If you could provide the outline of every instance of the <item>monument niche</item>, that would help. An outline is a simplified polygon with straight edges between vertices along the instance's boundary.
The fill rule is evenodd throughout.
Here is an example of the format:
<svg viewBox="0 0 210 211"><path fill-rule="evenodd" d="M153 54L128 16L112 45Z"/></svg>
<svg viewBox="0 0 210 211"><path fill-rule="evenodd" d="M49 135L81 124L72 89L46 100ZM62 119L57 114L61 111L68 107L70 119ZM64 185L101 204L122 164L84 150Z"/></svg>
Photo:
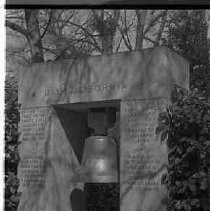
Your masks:
<svg viewBox="0 0 210 211"><path fill-rule="evenodd" d="M119 200L119 206L114 210L127 211L166 211L167 190L165 185L160 182L167 169L167 147L165 142L161 142L159 136L154 132L157 126L158 116L171 102L170 95L175 83L188 89L189 73L189 65L187 61L166 47L158 47L134 52L126 52L109 55L96 56L83 59L64 60L51 63L35 64L23 68L19 75L19 84L20 122L19 152L21 158L18 169L18 176L20 180L19 191L22 193L18 211L63 211L86 210L85 205L81 203L85 184L93 182L84 169L83 160L85 142L94 130L98 134L115 139L118 150L117 174L112 175L115 180L106 180L118 183L120 195ZM73 193L78 201L75 209L71 202Z"/></svg>

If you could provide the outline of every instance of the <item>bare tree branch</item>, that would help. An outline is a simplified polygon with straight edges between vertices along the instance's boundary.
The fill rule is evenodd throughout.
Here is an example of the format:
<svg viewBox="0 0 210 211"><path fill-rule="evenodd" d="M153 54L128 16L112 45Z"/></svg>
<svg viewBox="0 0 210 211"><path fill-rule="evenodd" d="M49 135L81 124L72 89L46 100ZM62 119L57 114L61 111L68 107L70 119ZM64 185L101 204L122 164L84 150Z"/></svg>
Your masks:
<svg viewBox="0 0 210 211"><path fill-rule="evenodd" d="M25 20L25 18L24 17L16 16L6 16L6 19L14 19Z"/></svg>
<svg viewBox="0 0 210 211"><path fill-rule="evenodd" d="M130 27L131 26L134 24L132 22L128 27L126 21L127 19L126 10L124 11L125 17L125 33L127 40L128 45L130 46L130 50L132 50L132 45L129 38L128 31L128 30Z"/></svg>
<svg viewBox="0 0 210 211"><path fill-rule="evenodd" d="M56 27L58 31L59 29L59 34L61 34L63 29L68 23L70 20L74 15L75 11L72 12L65 20L61 18L63 13L63 10L55 10L57 11L53 11L52 15L52 19L54 19L50 22L52 22L55 29ZM53 29L52 30L53 32Z"/></svg>
<svg viewBox="0 0 210 211"><path fill-rule="evenodd" d="M165 26L167 15L167 11L168 10L164 11L162 18L162 22L161 22L159 30L157 34L156 40L156 44L154 45L159 45L160 40Z"/></svg>
<svg viewBox="0 0 210 211"><path fill-rule="evenodd" d="M155 24L163 15L163 14L165 11L161 12L160 12L156 17L151 20L147 27L144 31L144 35L148 34L147 33Z"/></svg>
<svg viewBox="0 0 210 211"><path fill-rule="evenodd" d="M148 37L144 36L144 39L149 41L154 44L156 44L156 41L155 41Z"/></svg>
<svg viewBox="0 0 210 211"><path fill-rule="evenodd" d="M121 34L123 40L125 44L128 49L128 50L132 51L133 50L132 47L131 43L129 38L128 31L130 27L131 25L132 27L132 22L128 27L127 24L127 17L126 10L124 10L124 28L122 28L118 27L119 30Z"/></svg>
<svg viewBox="0 0 210 211"><path fill-rule="evenodd" d="M50 10L50 14L49 19L47 25L48 26L46 26L44 31L40 37L41 40L45 35L48 29L48 28L50 25L52 17L52 10Z"/></svg>
<svg viewBox="0 0 210 211"><path fill-rule="evenodd" d="M119 30L123 39L126 46L130 51L132 51L132 47L130 43L131 42L127 42L129 41L125 38L124 31L123 33L122 29L119 28Z"/></svg>
<svg viewBox="0 0 210 211"><path fill-rule="evenodd" d="M130 47L132 51L132 43L131 45L130 39L128 34L128 30L130 27L131 26L134 24L132 23L128 26L127 27L126 20L126 10L125 12L125 32L124 30L127 40L128 44Z"/></svg>
<svg viewBox="0 0 210 211"><path fill-rule="evenodd" d="M90 33L87 29L88 28L85 28L82 26L71 21L68 21L69 24L76 26L81 29L90 37L91 37L92 41L93 41L94 45L99 51L100 52L102 52L102 50L98 45L93 34Z"/></svg>
<svg viewBox="0 0 210 211"><path fill-rule="evenodd" d="M73 11L71 15L65 20L65 24L66 22L67 24L74 15L75 11ZM63 25L63 26L64 27L66 24Z"/></svg>
<svg viewBox="0 0 210 211"><path fill-rule="evenodd" d="M86 38L87 37L80 39L76 39L74 40L78 42L87 43L93 45L97 51L98 50L100 52L102 52L101 47L100 49L98 45L95 45L95 43L90 41L89 39L88 41L88 37Z"/></svg>
<svg viewBox="0 0 210 211"><path fill-rule="evenodd" d="M28 38L29 34L27 30L28 29L26 29L15 23L10 21L6 20L5 24L6 26L7 27L17 32L22 34L23 35L27 38Z"/></svg>
<svg viewBox="0 0 210 211"><path fill-rule="evenodd" d="M117 53L119 49L123 38L121 37L117 47L116 50Z"/></svg>

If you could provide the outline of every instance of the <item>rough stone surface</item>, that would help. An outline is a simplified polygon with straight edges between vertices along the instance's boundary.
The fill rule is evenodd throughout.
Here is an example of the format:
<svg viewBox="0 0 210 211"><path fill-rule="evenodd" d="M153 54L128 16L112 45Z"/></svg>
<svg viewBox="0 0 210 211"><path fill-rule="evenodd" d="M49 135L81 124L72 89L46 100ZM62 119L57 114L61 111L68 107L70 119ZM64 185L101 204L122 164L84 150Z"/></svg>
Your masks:
<svg viewBox="0 0 210 211"><path fill-rule="evenodd" d="M182 71L188 69L188 64L185 60L169 50L165 47L158 47L160 48L149 49L139 52L128 52L105 56L97 56L86 59L65 60L54 63L37 64L30 67L26 67L20 74L19 93L19 97L22 107L40 106L64 103L95 101L114 99L158 98L169 95L174 83L178 84L185 87L189 78L188 71Z"/></svg>
<svg viewBox="0 0 210 211"><path fill-rule="evenodd" d="M137 100L123 101L121 107L121 176L121 211L125 211L129 210L136 211L165 211L166 209L167 190L165 185L163 184L162 179L167 171L167 149L166 142L161 142L159 137L156 133L159 113L167 106L167 99L160 98L158 99Z"/></svg>
<svg viewBox="0 0 210 211"><path fill-rule="evenodd" d="M170 103L170 94L175 82L183 87L188 88L189 74L189 65L187 61L165 47L158 47L153 49L147 49L140 52L128 52L109 55L91 57L86 59L65 60L54 63L45 63L24 67L19 76L19 101L21 105L20 138L20 161L18 173L21 183L19 189L23 194L17 211L67 211L72 210L70 203L70 193L75 188L83 189L83 181L75 181L75 172L80 171L80 163L77 158L82 156L79 150L75 152L75 148L82 148L82 144L77 144L74 127L77 120L73 117L65 118L69 111L69 104L78 103L113 100L121 100L120 123L120 173L121 211L166 211L165 199L167 194L164 186L160 183L167 164L167 153L166 144L160 141L155 132L159 112L163 110L165 105ZM63 106L68 112L64 110L58 115L55 106ZM86 134L80 133L81 140ZM73 124L67 124L70 120ZM68 129L63 125L69 125ZM134 162L131 157L135 157Z"/></svg>

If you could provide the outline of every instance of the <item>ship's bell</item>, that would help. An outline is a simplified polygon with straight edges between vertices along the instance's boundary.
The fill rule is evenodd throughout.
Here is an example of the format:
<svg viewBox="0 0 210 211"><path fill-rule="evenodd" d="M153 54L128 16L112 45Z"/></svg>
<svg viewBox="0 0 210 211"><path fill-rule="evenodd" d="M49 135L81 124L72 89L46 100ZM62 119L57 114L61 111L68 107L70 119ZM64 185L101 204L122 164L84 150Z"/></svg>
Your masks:
<svg viewBox="0 0 210 211"><path fill-rule="evenodd" d="M85 141L83 155L81 166L84 171L86 176L85 181L91 183L114 183L118 182L118 175L117 154L117 146L114 139L107 136L91 136L84 140Z"/></svg>

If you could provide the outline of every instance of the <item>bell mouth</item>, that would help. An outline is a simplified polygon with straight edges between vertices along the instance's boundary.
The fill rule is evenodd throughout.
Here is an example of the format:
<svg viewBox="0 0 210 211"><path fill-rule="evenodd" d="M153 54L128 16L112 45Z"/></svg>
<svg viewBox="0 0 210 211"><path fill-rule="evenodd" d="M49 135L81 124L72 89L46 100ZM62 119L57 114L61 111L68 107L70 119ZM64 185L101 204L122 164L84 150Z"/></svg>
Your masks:
<svg viewBox="0 0 210 211"><path fill-rule="evenodd" d="M76 177L81 181L81 180L86 183L88 182L91 183L110 183L114 182L115 183L118 181L117 154L116 144L113 138L106 136L97 135L95 136L91 136L85 139L85 142L83 156L80 168L80 171L76 172L77 173Z"/></svg>
<svg viewBox="0 0 210 211"><path fill-rule="evenodd" d="M86 139L91 140L96 140L94 139L101 140L107 140L107 138L110 138L104 135L93 135L85 139L88 140Z"/></svg>

